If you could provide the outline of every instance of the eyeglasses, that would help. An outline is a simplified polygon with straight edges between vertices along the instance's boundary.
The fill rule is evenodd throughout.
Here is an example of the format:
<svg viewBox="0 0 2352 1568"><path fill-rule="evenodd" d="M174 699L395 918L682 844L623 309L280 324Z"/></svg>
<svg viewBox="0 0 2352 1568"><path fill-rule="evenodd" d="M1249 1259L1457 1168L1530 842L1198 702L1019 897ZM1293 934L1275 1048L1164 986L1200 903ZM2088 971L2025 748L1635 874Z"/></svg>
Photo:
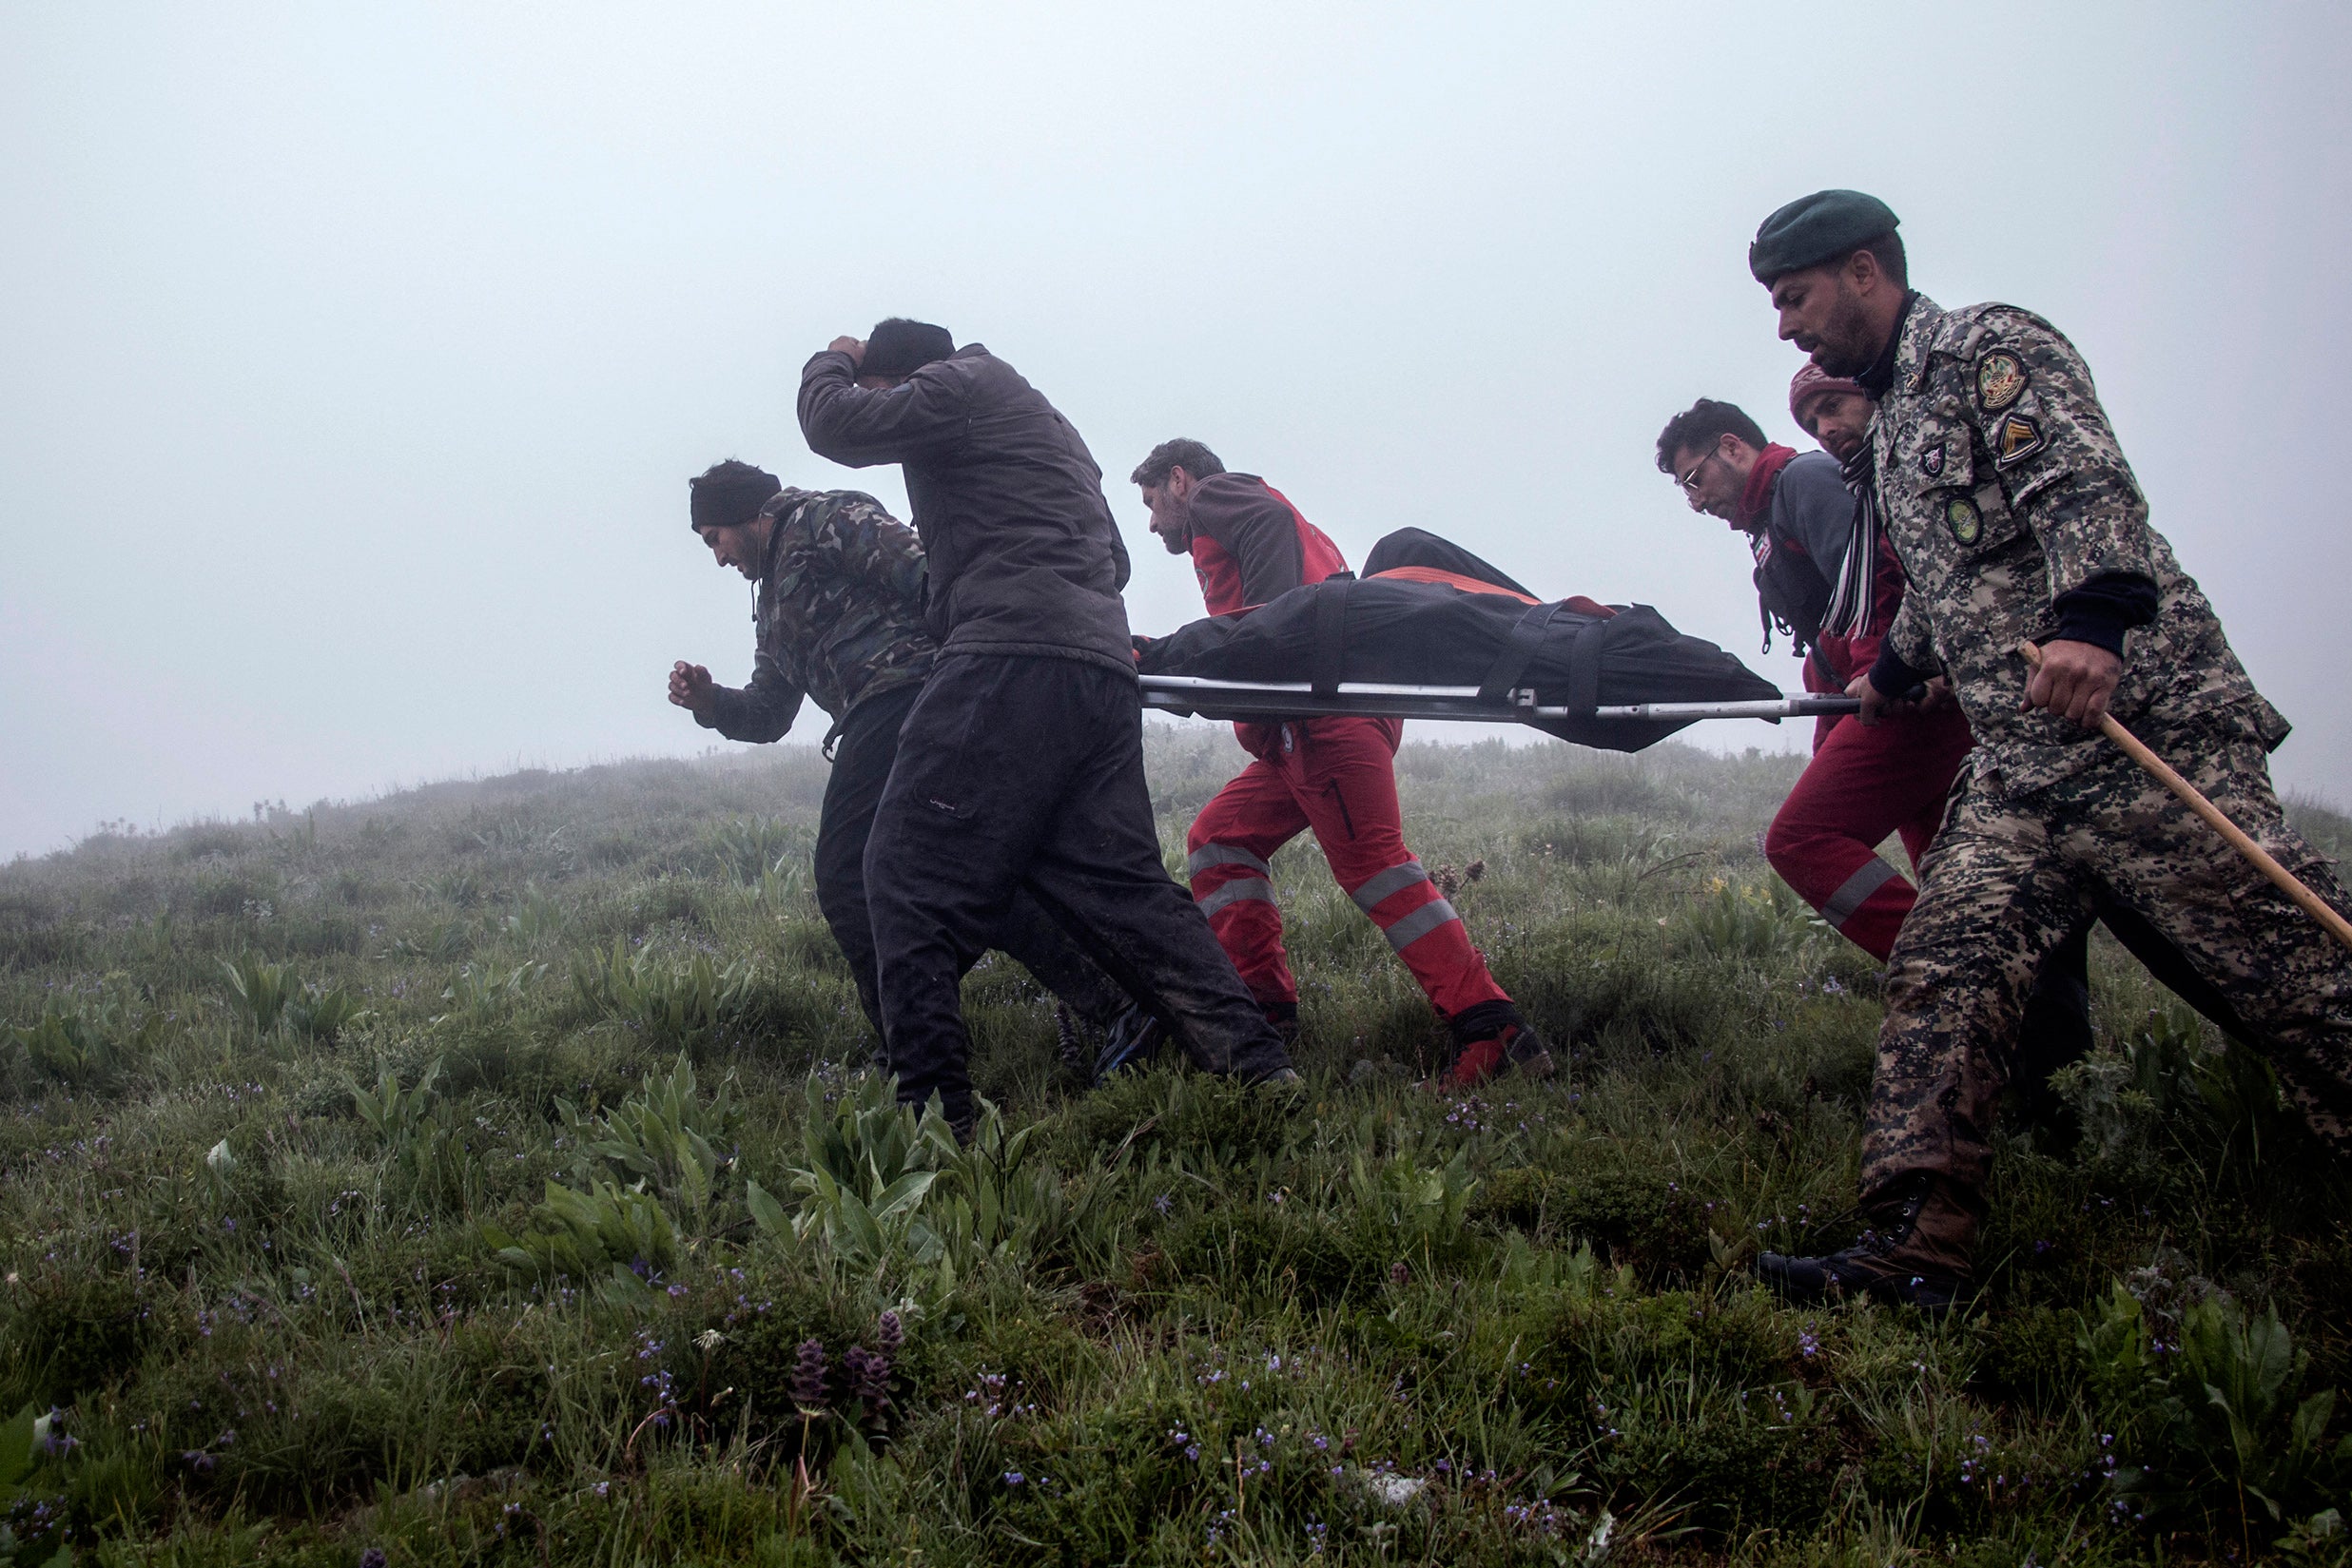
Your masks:
<svg viewBox="0 0 2352 1568"><path fill-rule="evenodd" d="M1677 477L1677 484L1687 494L1695 494L1698 475L1704 467L1717 454L1712 447L1688 472Z"/></svg>

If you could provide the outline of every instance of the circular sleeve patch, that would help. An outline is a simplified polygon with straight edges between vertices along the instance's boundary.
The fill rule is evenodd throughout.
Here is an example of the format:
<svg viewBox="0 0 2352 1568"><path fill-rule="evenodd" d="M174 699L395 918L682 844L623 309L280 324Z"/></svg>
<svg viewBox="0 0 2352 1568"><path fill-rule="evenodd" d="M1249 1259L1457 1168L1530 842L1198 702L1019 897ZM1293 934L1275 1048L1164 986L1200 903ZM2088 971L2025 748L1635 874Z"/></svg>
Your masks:
<svg viewBox="0 0 2352 1568"><path fill-rule="evenodd" d="M1963 546L1973 545L1981 535L1982 520L1980 510L1971 497L1955 496L1949 500L1945 509L1945 520L1954 539Z"/></svg>
<svg viewBox="0 0 2352 1568"><path fill-rule="evenodd" d="M2029 373L2016 355L2007 350L1996 350L1986 355L1978 363L1976 373L1976 392L1980 407L1989 412L2003 410L2016 401L2026 391L2030 380Z"/></svg>

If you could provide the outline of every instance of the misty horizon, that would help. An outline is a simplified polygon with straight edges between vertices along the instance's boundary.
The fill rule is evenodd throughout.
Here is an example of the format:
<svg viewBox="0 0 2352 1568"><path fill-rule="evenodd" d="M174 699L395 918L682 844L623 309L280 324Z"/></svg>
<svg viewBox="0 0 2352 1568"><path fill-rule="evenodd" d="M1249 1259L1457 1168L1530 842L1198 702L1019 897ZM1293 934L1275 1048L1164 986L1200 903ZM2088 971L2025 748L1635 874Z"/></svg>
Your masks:
<svg viewBox="0 0 2352 1568"><path fill-rule="evenodd" d="M1871 189L1901 215L1915 285L1948 306L1997 298L2047 316L2084 351L2161 530L2209 596L2256 683L2297 726L2271 763L2283 792L2344 801L2352 716L2336 687L2352 636L2337 602L2352 564L2324 474L2352 397L2332 370L2352 310L2318 266L2352 230L2342 78L2352 23L2340 10L2009 6L1949 17L1853 6L1763 14L1535 8L1420 19L1313 7L1137 13L1044 7L1001 15L710 8L684 13L254 10L142 14L20 10L0 25L8 237L0 251L0 513L3 517L0 856L54 851L107 824L246 819L256 803L356 802L437 780L724 750L662 695L674 658L740 685L751 668L747 591L686 531L686 477L733 455L803 486L865 489L906 515L895 469L844 470L808 454L791 414L800 364L832 338L898 313L935 320L1018 366L1087 437L1135 563L1130 623L1160 633L1202 612L1189 564L1163 553L1124 474L1159 439L1187 434L1278 487L1358 564L1375 537L1409 524L1450 536L1545 593L1645 603L1795 690L1785 646L1760 655L1747 551L1715 520L1691 515L1651 454L1664 419L1701 395L1732 399L1799 449L1785 393L1798 363L1743 261L1763 214L1823 185ZM1802 747L1810 726L1712 723L1682 737L1714 749ZM1467 741L1484 730L1416 723L1414 739Z"/></svg>

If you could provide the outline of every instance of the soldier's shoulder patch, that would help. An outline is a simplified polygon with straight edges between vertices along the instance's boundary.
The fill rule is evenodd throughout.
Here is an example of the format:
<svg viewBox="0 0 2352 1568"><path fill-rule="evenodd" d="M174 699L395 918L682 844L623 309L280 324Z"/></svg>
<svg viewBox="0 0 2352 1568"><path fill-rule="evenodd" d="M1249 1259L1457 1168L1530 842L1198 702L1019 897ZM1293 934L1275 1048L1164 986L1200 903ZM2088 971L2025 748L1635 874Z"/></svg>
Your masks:
<svg viewBox="0 0 2352 1568"><path fill-rule="evenodd" d="M1931 478L1941 475L1945 465L1944 446L1940 442L1921 450L1919 456L1919 466L1923 474Z"/></svg>
<svg viewBox="0 0 2352 1568"><path fill-rule="evenodd" d="M1979 359L1976 369L1976 392L1979 407L1988 412L1998 412L2014 403L2026 391L2030 381L2029 372L2017 355L2008 349L1995 349Z"/></svg>
<svg viewBox="0 0 2352 1568"><path fill-rule="evenodd" d="M1963 546L1973 545L1981 536L1982 517L1980 510L1972 498L1964 495L1951 498L1945 508L1945 520L1954 539Z"/></svg>
<svg viewBox="0 0 2352 1568"><path fill-rule="evenodd" d="M2011 412L2001 419L1995 437L1996 467L2007 468L2043 450L2048 441L2037 420L2024 414Z"/></svg>

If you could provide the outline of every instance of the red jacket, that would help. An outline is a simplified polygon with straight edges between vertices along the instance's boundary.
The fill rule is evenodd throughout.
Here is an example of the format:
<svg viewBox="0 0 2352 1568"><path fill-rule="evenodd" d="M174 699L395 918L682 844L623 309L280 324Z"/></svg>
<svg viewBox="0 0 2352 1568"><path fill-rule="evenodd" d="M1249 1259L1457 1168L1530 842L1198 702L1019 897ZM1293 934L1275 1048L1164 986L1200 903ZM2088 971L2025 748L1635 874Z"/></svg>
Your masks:
<svg viewBox="0 0 2352 1568"><path fill-rule="evenodd" d="M1285 592L1350 570L1337 546L1305 518L1281 494L1255 475L1227 473L1202 479L1192 494L1190 550L1208 610L1214 615L1234 614L1264 604ZM1254 757L1272 758L1281 749L1284 726L1278 723L1235 723L1236 739Z"/></svg>
<svg viewBox="0 0 2352 1568"><path fill-rule="evenodd" d="M1214 615L1228 614L1267 603L1279 594L1350 570L1339 549L1261 477L1222 473L1200 481L1192 495L1190 550L1208 610Z"/></svg>

